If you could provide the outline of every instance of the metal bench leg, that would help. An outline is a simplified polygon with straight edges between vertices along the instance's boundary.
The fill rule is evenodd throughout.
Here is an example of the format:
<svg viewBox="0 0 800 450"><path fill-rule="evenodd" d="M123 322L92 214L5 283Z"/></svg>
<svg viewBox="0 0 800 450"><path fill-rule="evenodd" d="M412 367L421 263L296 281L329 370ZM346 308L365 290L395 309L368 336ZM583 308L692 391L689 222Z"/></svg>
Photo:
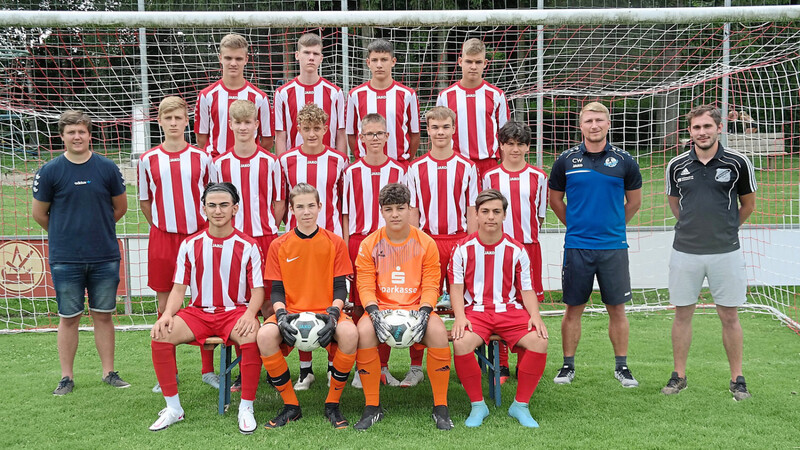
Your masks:
<svg viewBox="0 0 800 450"><path fill-rule="evenodd" d="M493 381L494 395L492 396L495 400L495 404L497 407L501 406L501 386L500 379L501 373L500 373L499 350L499 341L492 341L491 346L493 355L492 362L492 370L491 377Z"/></svg>
<svg viewBox="0 0 800 450"><path fill-rule="evenodd" d="M218 404L218 414L223 415L229 402L230 389L224 381L224 377L220 377L219 397ZM220 374L224 376L224 373L227 368L226 360L227 361L231 360L228 354L228 347L224 344L220 346Z"/></svg>

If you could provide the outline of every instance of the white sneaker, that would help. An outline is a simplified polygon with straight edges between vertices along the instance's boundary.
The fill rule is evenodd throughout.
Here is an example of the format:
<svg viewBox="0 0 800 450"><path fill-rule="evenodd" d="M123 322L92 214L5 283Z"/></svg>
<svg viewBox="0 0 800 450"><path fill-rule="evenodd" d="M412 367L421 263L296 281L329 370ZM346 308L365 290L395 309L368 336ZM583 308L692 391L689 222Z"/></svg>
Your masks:
<svg viewBox="0 0 800 450"><path fill-rule="evenodd" d="M416 385L420 383L424 378L424 376L421 368L412 366L404 378L399 385L401 387L411 387Z"/></svg>
<svg viewBox="0 0 800 450"><path fill-rule="evenodd" d="M159 417L149 428L150 431L159 431L167 428L171 425L180 421L184 420L184 412L175 410L170 408L163 408L159 413Z"/></svg>
<svg viewBox="0 0 800 450"><path fill-rule="evenodd" d="M202 374L202 381L215 389L219 390L219 377L216 373L212 372L208 372L210 373L206 373Z"/></svg>
<svg viewBox="0 0 800 450"><path fill-rule="evenodd" d="M436 305L436 309L443 310L447 310L451 309L451 302L449 293L444 293L441 297Z"/></svg>
<svg viewBox="0 0 800 450"><path fill-rule="evenodd" d="M400 381L393 377L388 368L389 367L383 367L381 370L381 380L382 384L389 386L395 387L400 386Z"/></svg>
<svg viewBox="0 0 800 450"><path fill-rule="evenodd" d="M313 373L310 373L303 378L298 380L294 387L294 391L301 391L308 390L315 380L315 377Z"/></svg>
<svg viewBox="0 0 800 450"><path fill-rule="evenodd" d="M257 423L254 416L254 411L252 407L247 407L243 408L240 408L238 414L238 419L239 431L243 434L252 434L257 427Z"/></svg>
<svg viewBox="0 0 800 450"><path fill-rule="evenodd" d="M351 384L352 387L358 389L363 389L363 388L358 371L355 371L355 373L352 381Z"/></svg>

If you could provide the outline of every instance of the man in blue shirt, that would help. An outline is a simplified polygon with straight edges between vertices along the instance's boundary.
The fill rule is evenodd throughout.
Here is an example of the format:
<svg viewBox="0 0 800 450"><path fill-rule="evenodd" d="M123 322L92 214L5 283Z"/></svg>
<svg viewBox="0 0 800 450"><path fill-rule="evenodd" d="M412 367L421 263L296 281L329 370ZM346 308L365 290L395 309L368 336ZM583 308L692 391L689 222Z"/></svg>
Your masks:
<svg viewBox="0 0 800 450"><path fill-rule="evenodd" d="M103 382L118 388L130 387L114 370L114 353L115 339L112 315L116 310L116 293L119 281L120 254L115 231L115 223L127 212L127 200L124 181L118 167L112 161L91 151L91 119L84 112L66 111L59 118L59 132L65 146L64 153L41 167L34 178L32 217L48 233L49 263L55 289L60 319L57 338L62 377L53 395L64 395L74 390L73 365L78 343L78 329L84 309L84 293L88 290L89 308L93 320L96 346L101 360Z"/></svg>
<svg viewBox="0 0 800 450"><path fill-rule="evenodd" d="M561 328L564 363L554 380L555 384L570 384L575 374L574 358L581 334L581 317L593 289L593 283L596 275L603 302L609 314L609 334L615 354L615 376L624 387L637 387L638 383L627 366L629 325L625 312L625 303L631 299L631 292L626 233L626 224L640 208L642 179L637 162L630 154L608 143L607 136L610 126L610 115L608 109L600 103L592 102L583 107L579 119L583 142L561 154L555 161L549 178L550 206L560 221L566 225L562 279L563 298L566 308Z"/></svg>

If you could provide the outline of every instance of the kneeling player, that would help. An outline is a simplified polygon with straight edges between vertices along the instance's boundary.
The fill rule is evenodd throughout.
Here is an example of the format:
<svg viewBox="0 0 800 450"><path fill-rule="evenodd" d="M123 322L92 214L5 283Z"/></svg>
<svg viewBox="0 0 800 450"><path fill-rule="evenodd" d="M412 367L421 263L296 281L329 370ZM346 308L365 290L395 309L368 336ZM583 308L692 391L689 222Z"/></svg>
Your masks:
<svg viewBox="0 0 800 450"><path fill-rule="evenodd" d="M340 411L339 406L341 395L356 357L358 334L351 318L341 313L347 293L346 276L353 274L346 244L340 237L316 224L321 207L319 194L314 187L306 183L298 183L289 193L289 208L298 225L271 243L268 253L264 278L272 281L271 299L275 312L258 332L258 344L263 364L273 384L282 396L284 407L276 417L265 424L265 428L278 428L303 416L294 390L285 358L294 344L297 330L290 322L294 313L309 311L327 323L320 335L320 346L327 347L334 339L338 344L338 350L335 354L329 391L325 403L325 415L336 429L347 428L349 424Z"/></svg>
<svg viewBox="0 0 800 450"><path fill-rule="evenodd" d="M360 320L358 326L359 338L357 360L358 372L361 378L366 402L365 410L360 420L354 427L358 430L365 430L383 418L383 411L380 404L380 380L381 370L377 345L389 337L389 328L380 314L381 309L419 310L420 322L414 329L415 341L428 347L427 369L432 388L434 400L433 417L437 428L447 430L453 428L447 405L447 394L450 372L450 360L451 356L446 328L440 317L432 312L439 293L440 268L438 251L434 240L417 228L409 225L410 211L410 192L406 186L394 182L381 189L379 197L380 211L386 225L368 236L361 244L356 261L358 290L361 301L371 320Z"/></svg>
<svg viewBox="0 0 800 450"><path fill-rule="evenodd" d="M489 412L483 398L481 383L481 371L473 352L478 347L488 342L491 335L496 334L511 346L526 350L525 354L518 366L518 379L517 394L507 413L527 427L539 427L530 414L528 404L545 368L548 333L538 311L538 302L532 286L529 258L523 246L503 232L502 226L508 206L506 198L498 190L490 189L480 193L476 199L478 231L461 240L454 250L449 271L453 280L451 296L455 320L453 331L456 371L472 404L472 410L465 423L469 427L479 427Z"/></svg>
<svg viewBox="0 0 800 450"><path fill-rule="evenodd" d="M202 204L208 219L208 228L185 239L180 246L174 278L174 283L163 314L154 325L151 332L153 366L167 404L149 430L154 431L162 430L184 418L184 412L178 397L176 374L175 345L186 343L203 345L208 337L216 336L239 345L241 350L242 391L238 417L240 433L251 434L256 428L253 407L260 371L258 348L255 342L259 324L256 317L264 298L263 279L261 275L261 257L256 240L233 228L232 219L238 210L239 194L231 183L210 183L202 196ZM186 290L190 284L192 297L190 305L181 309Z"/></svg>

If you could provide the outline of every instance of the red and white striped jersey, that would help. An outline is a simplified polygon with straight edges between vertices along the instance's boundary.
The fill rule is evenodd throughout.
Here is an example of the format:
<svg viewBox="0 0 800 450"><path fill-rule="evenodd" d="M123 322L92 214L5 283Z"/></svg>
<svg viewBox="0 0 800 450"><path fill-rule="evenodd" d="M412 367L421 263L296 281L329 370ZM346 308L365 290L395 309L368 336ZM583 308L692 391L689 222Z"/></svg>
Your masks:
<svg viewBox="0 0 800 450"><path fill-rule="evenodd" d="M263 280L260 251L256 241L235 228L232 234L224 238L213 238L206 229L188 237L182 243L179 249L173 283L190 286L192 296L190 306L200 308L209 313L218 313L234 309L239 305L245 305L249 302L252 289L263 287Z"/></svg>
<svg viewBox="0 0 800 450"><path fill-rule="evenodd" d="M406 175L403 167L390 158L382 166L371 166L361 159L352 164L346 169L344 177L344 185L343 214L349 215L349 235L359 234L368 235L386 224L381 214L378 200L381 188L391 183L397 183L406 184Z"/></svg>
<svg viewBox="0 0 800 450"><path fill-rule="evenodd" d="M482 181L482 190L489 189L497 189L507 198L509 207L503 225L504 231L523 244L538 243L539 223L537 217L545 218L547 206L547 178L545 172L538 168L527 164L521 171L510 172L501 165L486 172Z"/></svg>
<svg viewBox="0 0 800 450"><path fill-rule="evenodd" d="M463 88L458 81L440 93L437 100L437 106L446 106L456 113L457 118L453 140L453 148L469 159L476 161L490 158L494 159L498 158L499 146L497 139L498 130L510 119L510 113L504 92L500 89L485 81L479 87L472 89Z"/></svg>
<svg viewBox="0 0 800 450"><path fill-rule="evenodd" d="M227 89L221 79L201 91L198 97L195 110L194 134L209 134L208 146L205 150L214 157L225 152L234 145L235 139L229 124L229 105L236 100L248 100L255 103L259 124L259 128L254 139L258 142L260 136L269 137L273 135L273 126L271 110L268 95L249 82L245 82L245 86L237 90Z"/></svg>
<svg viewBox="0 0 800 450"><path fill-rule="evenodd" d="M203 227L206 219L202 211L201 197L206 185L217 180L211 157L204 151L187 143L186 148L177 153L169 153L159 145L144 153L140 158L138 169L139 200L151 200L152 223L160 230L171 233L193 234Z"/></svg>
<svg viewBox="0 0 800 450"><path fill-rule="evenodd" d="M317 155L310 155L302 152L301 147L297 146L279 156L283 180L286 187L287 197L292 188L302 181L313 186L318 190L322 206L317 222L318 226L326 229L341 237L342 233L340 210L340 203L342 198L343 180L344 174L348 161L346 156L330 147L325 147L324 151ZM289 211L290 229L297 225L294 216Z"/></svg>
<svg viewBox="0 0 800 450"><path fill-rule="evenodd" d="M475 164L455 151L452 156L445 160L437 160L428 153L414 161L408 169L407 181L411 194L411 206L420 209L420 228L430 235L449 235L467 232L467 208L475 205L475 200L478 194L478 178Z"/></svg>
<svg viewBox="0 0 800 450"><path fill-rule="evenodd" d="M236 186L241 198L239 210L233 220L235 228L242 231L249 236L256 237L268 235L277 235L278 229L274 215L273 202L281 200L285 197L278 158L259 146L254 154L246 158L241 158L233 150L217 157L214 161L217 179L221 182L229 182Z"/></svg>
<svg viewBox="0 0 800 450"><path fill-rule="evenodd" d="M472 306L474 312L490 311L505 312L510 309L524 309L521 292L533 290L529 257L523 246L505 233L500 241L490 246L481 243L477 231L459 242L454 249L448 270L452 284L463 284L466 307Z"/></svg>
<svg viewBox="0 0 800 450"><path fill-rule="evenodd" d="M349 94L347 107L346 130L347 135L358 135L361 131L361 121L368 113L378 113L386 119L389 136L386 146L386 155L393 159L411 160L415 155L410 155L410 133L420 133L420 120L419 105L416 93L413 89L395 81L390 87L384 90L374 90L368 82L352 89ZM363 143L358 139L358 150L357 159L363 158L367 152Z"/></svg>
<svg viewBox="0 0 800 450"><path fill-rule="evenodd" d="M314 103L324 110L329 116L326 133L323 138L323 145L335 147L337 130L345 128L345 115L346 105L343 92L340 88L329 81L321 77L318 82L313 85L304 85L296 78L278 88L274 94L275 131L287 131L286 150L303 144L303 139L300 135L297 124L295 120L300 109L307 104Z"/></svg>

